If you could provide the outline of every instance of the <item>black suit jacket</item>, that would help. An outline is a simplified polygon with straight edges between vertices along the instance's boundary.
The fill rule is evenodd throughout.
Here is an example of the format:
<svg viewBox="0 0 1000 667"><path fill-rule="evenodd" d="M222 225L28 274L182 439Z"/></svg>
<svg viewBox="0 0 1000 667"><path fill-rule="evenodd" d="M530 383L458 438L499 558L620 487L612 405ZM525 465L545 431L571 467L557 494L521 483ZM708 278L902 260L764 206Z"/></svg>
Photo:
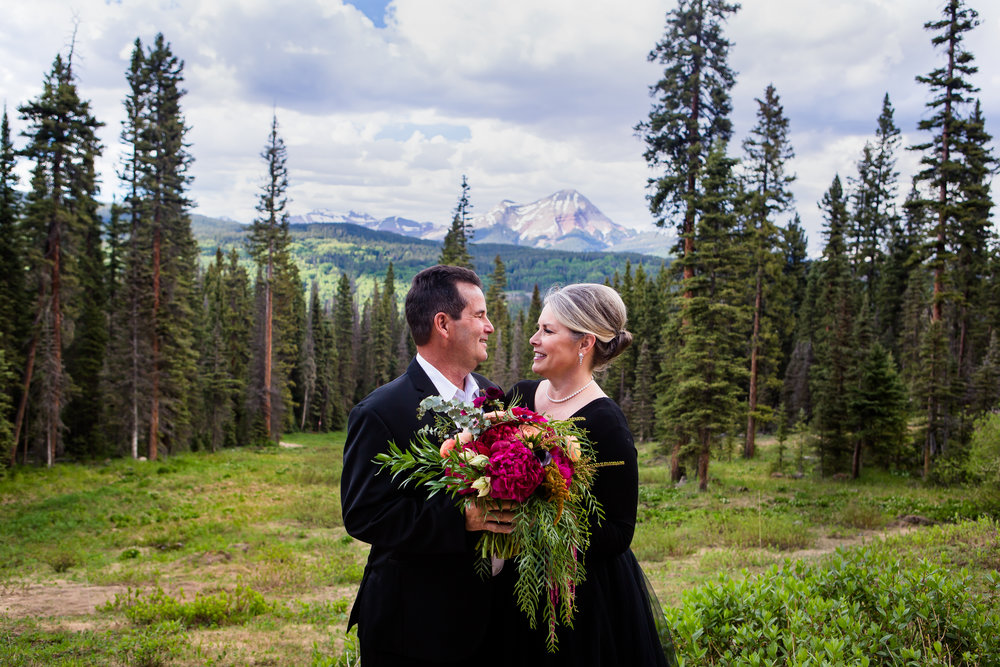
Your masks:
<svg viewBox="0 0 1000 667"><path fill-rule="evenodd" d="M441 492L428 500L424 489L400 488L388 472L379 472L372 459L392 442L404 449L422 425L433 422L433 412L418 421L415 414L420 400L437 392L432 382L414 358L404 374L371 393L354 407L349 417L341 486L341 501L345 528L350 535L372 545L360 587L349 620L349 627L357 623L362 647L375 644L381 650L426 661L455 661L470 657L480 644L487 624L473 620L478 616L483 619L489 611L493 584L476 573L475 544L480 534L466 531L464 517L452 497ZM479 375L474 375L481 389L495 385ZM453 634L455 627L461 627L461 634ZM451 629L451 640L444 639Z"/></svg>

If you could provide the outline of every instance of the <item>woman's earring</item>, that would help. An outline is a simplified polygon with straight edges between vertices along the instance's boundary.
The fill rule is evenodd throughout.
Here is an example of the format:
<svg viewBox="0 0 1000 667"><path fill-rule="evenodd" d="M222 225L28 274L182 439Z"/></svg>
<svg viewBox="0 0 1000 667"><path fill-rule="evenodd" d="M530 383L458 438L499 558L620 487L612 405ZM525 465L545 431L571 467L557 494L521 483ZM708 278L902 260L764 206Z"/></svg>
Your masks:
<svg viewBox="0 0 1000 667"><path fill-rule="evenodd" d="M579 354L579 360L578 364L582 366L584 355L581 351Z"/></svg>

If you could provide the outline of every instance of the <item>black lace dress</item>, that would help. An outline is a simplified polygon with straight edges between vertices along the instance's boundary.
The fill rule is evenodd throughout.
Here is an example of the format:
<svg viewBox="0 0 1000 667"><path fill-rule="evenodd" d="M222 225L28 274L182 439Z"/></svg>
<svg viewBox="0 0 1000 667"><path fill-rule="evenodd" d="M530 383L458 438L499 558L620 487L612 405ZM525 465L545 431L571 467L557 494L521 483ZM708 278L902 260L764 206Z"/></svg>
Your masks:
<svg viewBox="0 0 1000 667"><path fill-rule="evenodd" d="M676 664L673 647L659 605L630 547L635 527L638 497L637 455L633 439L623 412L612 399L605 397L590 402L572 416L583 418L576 423L585 430L595 447L597 461L624 461L624 465L604 467L598 471L593 490L606 515L599 525L592 521L591 546L585 555L586 581L577 588L577 609L573 629L558 628L559 650L552 655L545 651L545 627L531 632L523 615L514 622L519 638L517 645L524 665L544 665L658 667ZM507 400L516 395L520 405L533 410L538 381L523 381L516 384L507 395Z"/></svg>

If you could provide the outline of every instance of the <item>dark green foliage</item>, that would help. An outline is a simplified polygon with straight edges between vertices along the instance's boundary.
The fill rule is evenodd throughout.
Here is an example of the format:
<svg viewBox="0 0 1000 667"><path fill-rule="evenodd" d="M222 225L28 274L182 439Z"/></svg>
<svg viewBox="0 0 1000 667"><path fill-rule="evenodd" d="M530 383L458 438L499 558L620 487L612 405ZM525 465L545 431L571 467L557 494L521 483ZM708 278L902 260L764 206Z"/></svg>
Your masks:
<svg viewBox="0 0 1000 667"><path fill-rule="evenodd" d="M341 273L333 311L333 325L334 355L338 362L333 372L333 396L334 404L332 416L334 428L341 428L346 421L346 417L355 400L358 379L356 362L357 340L355 329L356 313L354 301L354 294L350 280L345 273Z"/></svg>
<svg viewBox="0 0 1000 667"><path fill-rule="evenodd" d="M726 62L730 43L722 34L724 22L740 7L720 0L680 0L676 8L667 13L665 34L647 58L664 66L662 78L649 89L655 99L647 121L640 122L635 128L646 144L645 159L651 167L664 170L660 177L649 179L649 205L658 226L663 226L683 216L682 234L693 234L694 219L691 199L700 187L700 174L708 153L715 142L727 143L732 133L730 92L735 82L734 74Z"/></svg>
<svg viewBox="0 0 1000 667"><path fill-rule="evenodd" d="M978 14L961 0L948 0L939 20L926 23L924 28L934 33L931 44L943 50L944 64L916 80L928 86L932 95L927 105L931 115L918 123L918 129L932 133L928 141L911 147L922 152L921 169L915 179L927 187L918 203L932 213L933 223L929 231L931 250L928 262L934 276L931 310L932 328L925 349L934 350L924 371L933 375L924 379L922 396L926 398L925 476L929 475L932 456L948 451L950 438L959 449L967 442L970 418L966 398L971 376L987 346L989 331L983 320L984 292L981 277L988 272L988 246L994 235L988 217L992 206L987 175L996 167L996 159L991 155L976 92L970 79L977 71L972 53L964 47L965 35L979 24Z"/></svg>
<svg viewBox="0 0 1000 667"><path fill-rule="evenodd" d="M735 161L724 156L725 145L720 142L710 154L705 169L705 193L698 202L698 223L695 229L694 251L678 261L693 275L682 283L680 292L674 297L678 302L666 339L678 351L664 366L664 392L659 400L658 416L664 430L674 443L693 443L697 458L699 489L707 490L709 459L713 446L718 444L725 433L732 431L742 395L741 383L746 373L743 354L744 336L749 313L743 298L743 279L746 274L746 256L741 247L739 221L733 202L740 200L732 171Z"/></svg>
<svg viewBox="0 0 1000 667"><path fill-rule="evenodd" d="M770 420L770 405L775 404L775 392L780 387L779 372L782 366L781 353L788 346L784 341L790 339L794 320L788 312L789 300L795 296L785 278L789 260L784 246L785 238L775 218L792 206L793 197L789 188L796 176L786 173L786 163L795 155L788 138L789 123L773 85L768 85L763 99L758 99L757 122L744 142L748 216L746 242L752 255L749 280L752 284L749 299L752 316L750 331L749 385L747 411L748 419L742 456L749 458L754 457L756 432L759 424L767 424ZM790 240L796 241L794 229Z"/></svg>
<svg viewBox="0 0 1000 667"><path fill-rule="evenodd" d="M877 545L838 553L827 562L815 565L797 561L774 567L760 576L744 572L742 578L723 577L686 595L682 608L667 610L679 654L691 665L802 665L806 664L853 665L992 665L1000 651L1000 580L995 576L975 577L963 571L956 574L929 560L903 564L893 545ZM997 525L990 520L964 527L996 537Z"/></svg>
<svg viewBox="0 0 1000 667"><path fill-rule="evenodd" d="M810 390L812 397L814 427L819 437L819 450L822 472L826 475L847 470L852 452L849 429L851 421L849 393L856 364L856 348L853 333L857 306L853 287L844 234L848 220L846 203L839 177L835 177L831 186L824 196L822 205L826 219L826 245L821 263L818 267L818 303L822 309L813 343L814 364L810 373Z"/></svg>
<svg viewBox="0 0 1000 667"><path fill-rule="evenodd" d="M18 108L27 125L24 155L34 162L31 185L23 220L27 253L23 259L31 269L29 289L38 295L27 357L39 353L33 377L28 369L33 395L35 427L31 432L39 446L39 452L49 466L63 450L62 438L64 410L73 392L71 371L81 375L80 381L94 384L85 390L97 392L93 365L77 356L72 361L75 368L68 368L64 354L73 343L74 326L81 326L83 339L101 336L93 327L103 328L103 323L95 322L95 309L102 310L100 276L93 273L101 260L100 234L95 234L98 185L94 164L101 149L95 134L101 124L91 115L89 103L79 97L70 53L67 59L57 56L43 83L43 89L38 98ZM86 422L84 438L95 438L94 425ZM94 340L81 342L81 347L93 352ZM85 293L96 287L96 294Z"/></svg>
<svg viewBox="0 0 1000 667"><path fill-rule="evenodd" d="M267 141L260 155L266 165L267 174L256 207L259 215L251 225L247 240L247 250L257 266L257 311L255 315L256 340L253 349L254 360L250 389L250 402L258 437L277 442L282 432L295 426L294 416L293 377L300 358L300 342L303 338L305 317L305 302L298 270L289 251L290 241L286 194L288 188L287 151L278 131L276 115L272 121Z"/></svg>
<svg viewBox="0 0 1000 667"><path fill-rule="evenodd" d="M892 357L878 341L868 347L867 355L861 362L858 381L852 392L850 403L854 431L855 445L852 463L852 477L857 478L861 474L862 457L869 458L878 466L884 468L906 468L912 460L910 442L907 432L908 400L905 388L897 373Z"/></svg>

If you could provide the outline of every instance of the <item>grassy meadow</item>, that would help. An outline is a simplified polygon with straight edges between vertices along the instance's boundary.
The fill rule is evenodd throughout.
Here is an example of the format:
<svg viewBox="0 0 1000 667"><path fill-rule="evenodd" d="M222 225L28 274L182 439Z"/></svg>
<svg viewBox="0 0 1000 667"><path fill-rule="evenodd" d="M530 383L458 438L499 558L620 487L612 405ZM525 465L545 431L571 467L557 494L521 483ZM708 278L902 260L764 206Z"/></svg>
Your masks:
<svg viewBox="0 0 1000 667"><path fill-rule="evenodd" d="M332 665L349 663L351 641L345 635L346 621L368 549L344 533L338 492L344 433L286 436L296 447L248 448L185 454L154 462L113 460L98 464L5 470L0 478L0 665ZM805 662L740 661L739 637L718 635L718 628L763 623L751 642L771 633L767 600L781 599L777 612L785 628L855 619L868 608L912 608L918 616L947 604L949 619L968 612L967 625L1000 637L1000 537L1000 490L993 488L932 488L908 477L868 471L856 482L776 475L778 447L765 439L756 460L713 461L710 491L699 493L694 482L675 487L652 445L641 448L639 521L633 547L664 606L686 664L867 664L849 652L872 627L844 627L840 640L821 637ZM927 645L902 664L1000 664L975 653L996 645L950 628L934 637L929 620L899 614L892 617L909 645ZM832 589L847 584L847 606L816 609L803 602L799 615L782 616L800 596L816 598L793 582ZM829 572L856 572L863 580L873 569L881 573L880 598L866 603L862 586L831 581ZM756 601L742 618L719 610L719 600ZM932 585L938 596L930 601L889 597ZM793 588L775 588L784 576Z"/></svg>

